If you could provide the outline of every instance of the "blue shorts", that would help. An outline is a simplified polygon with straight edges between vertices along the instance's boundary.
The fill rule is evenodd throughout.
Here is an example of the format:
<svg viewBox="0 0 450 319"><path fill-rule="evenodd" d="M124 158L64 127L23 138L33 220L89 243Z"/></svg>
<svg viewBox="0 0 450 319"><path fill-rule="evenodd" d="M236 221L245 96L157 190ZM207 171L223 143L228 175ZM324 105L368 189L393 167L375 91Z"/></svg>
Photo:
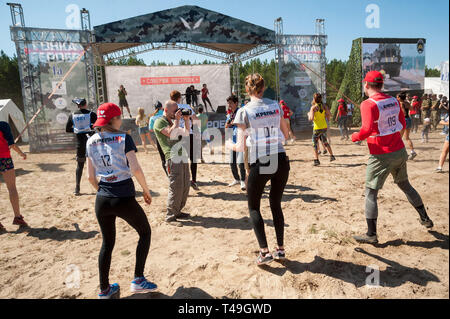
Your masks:
<svg viewBox="0 0 450 319"><path fill-rule="evenodd" d="M406 124L406 129L410 129L412 126L412 122L411 118L405 118Z"/></svg>
<svg viewBox="0 0 450 319"><path fill-rule="evenodd" d="M144 135L148 133L149 133L149 128L147 127L140 127L138 130L140 135Z"/></svg>
<svg viewBox="0 0 450 319"><path fill-rule="evenodd" d="M14 165L12 159L13 158L0 158L0 173L2 173L12 169L14 169Z"/></svg>

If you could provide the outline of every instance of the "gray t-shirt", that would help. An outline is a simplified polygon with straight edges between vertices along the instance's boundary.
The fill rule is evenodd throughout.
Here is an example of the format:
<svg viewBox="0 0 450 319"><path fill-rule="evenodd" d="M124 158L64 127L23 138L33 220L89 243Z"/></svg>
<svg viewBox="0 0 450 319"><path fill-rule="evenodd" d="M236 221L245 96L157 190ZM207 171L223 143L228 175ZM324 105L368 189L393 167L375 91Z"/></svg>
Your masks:
<svg viewBox="0 0 450 319"><path fill-rule="evenodd" d="M249 129L246 143L249 149L249 162L252 163L256 162L256 159L276 153L285 153L285 150L283 146L284 136L280 129L280 122L283 113L277 102L269 99L252 99L248 104L238 110L233 123L236 124L243 124L248 129Z"/></svg>

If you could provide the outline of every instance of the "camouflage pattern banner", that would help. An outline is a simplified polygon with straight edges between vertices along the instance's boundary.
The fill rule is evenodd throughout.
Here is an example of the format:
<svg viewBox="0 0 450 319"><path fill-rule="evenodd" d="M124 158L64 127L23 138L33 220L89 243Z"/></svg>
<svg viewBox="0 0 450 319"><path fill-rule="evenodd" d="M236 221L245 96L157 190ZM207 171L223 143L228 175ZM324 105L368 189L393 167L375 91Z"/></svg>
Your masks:
<svg viewBox="0 0 450 319"><path fill-rule="evenodd" d="M320 45L314 45L309 36L301 36L302 41L304 37L304 44L292 44L284 46L284 58L280 63L280 96L294 113L291 119L291 123L293 130L302 131L310 129L311 125L307 118L307 113L309 112L314 93L319 92L324 93L326 88L325 75L324 73L322 79L317 75L321 74L321 67L324 57L324 53ZM301 63L305 64L308 68L303 67ZM309 69L314 71L312 73Z"/></svg>
<svg viewBox="0 0 450 319"><path fill-rule="evenodd" d="M161 11L118 21L94 27L94 30L97 43L145 43L172 42L204 43L231 44L237 44L242 46L243 52L247 49L243 44L267 44L274 43L275 39L275 32L271 30L237 19L209 10L196 6L182 6L175 8Z"/></svg>
<svg viewBox="0 0 450 319"><path fill-rule="evenodd" d="M24 50L28 57L30 67L35 71L33 76L37 77L40 85L40 96L35 96L36 104L33 109L25 108L25 113L27 121L34 115L35 109L45 105L41 113L34 123L30 126L30 146L32 152L48 151L73 148L75 144L74 134L69 134L65 132L66 124L70 114L77 109L76 105L71 102L75 97L87 98L87 89L86 68L84 58L78 63L67 78L56 90L54 95L49 99L51 93L73 64L84 50L81 44L65 42L48 42L32 41L25 46Z"/></svg>

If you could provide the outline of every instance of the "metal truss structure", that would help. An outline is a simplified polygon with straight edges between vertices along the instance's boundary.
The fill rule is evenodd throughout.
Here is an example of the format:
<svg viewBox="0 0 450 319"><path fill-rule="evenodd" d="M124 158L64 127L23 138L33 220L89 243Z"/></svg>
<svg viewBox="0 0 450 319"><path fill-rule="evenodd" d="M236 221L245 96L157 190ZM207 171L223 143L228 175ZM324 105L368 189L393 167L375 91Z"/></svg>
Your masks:
<svg viewBox="0 0 450 319"><path fill-rule="evenodd" d="M282 43L283 41L283 21L281 17L280 17L275 20L274 24L275 34L275 46L276 44L275 53L275 59L276 73L275 71L276 79L276 99L280 101L280 82L279 77L280 63L285 60L284 59L284 52Z"/></svg>
<svg viewBox="0 0 450 319"><path fill-rule="evenodd" d="M11 38L15 43L18 61L20 77L22 82L22 93L26 118L29 119L38 111L40 105L44 103L42 94L41 77L41 72L39 64L31 63L29 53L32 43L41 42L66 43L80 43L86 50L85 57L86 73L88 93L87 100L92 109L96 105L94 76L93 69L94 64L91 43L92 35L89 30L64 30L40 28L33 28L25 27L24 17L22 8L20 4L9 3L13 25L10 28ZM49 142L49 136L42 133L49 131L47 128L48 124L45 118L45 113L41 112L29 127L29 134L31 151L33 152L45 149Z"/></svg>

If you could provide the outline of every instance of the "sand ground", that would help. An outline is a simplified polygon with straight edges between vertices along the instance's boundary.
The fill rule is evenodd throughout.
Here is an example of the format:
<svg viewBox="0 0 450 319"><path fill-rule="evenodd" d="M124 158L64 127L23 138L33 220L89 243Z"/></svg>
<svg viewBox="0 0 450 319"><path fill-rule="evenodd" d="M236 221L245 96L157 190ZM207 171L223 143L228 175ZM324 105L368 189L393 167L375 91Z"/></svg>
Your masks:
<svg viewBox="0 0 450 319"><path fill-rule="evenodd" d="M146 277L159 285L160 293L133 296L128 288L133 276L137 235L124 221L118 219L116 244L113 254L110 278L122 286L122 297L131 298L449 298L449 185L448 162L443 175L434 173L443 143L443 137L434 131L428 144L419 143L419 134L412 134L419 156L408 164L410 181L420 193L436 226L429 232L418 223L418 215L390 177L379 196L379 246L360 245L353 242L352 235L365 231L364 206L364 181L368 151L366 145L360 146L339 140L335 128L331 144L338 160L332 163L323 155L321 167L313 167L310 134L301 135L295 144L286 148L291 160L291 172L282 205L285 216L285 242L288 260L282 264L275 262L263 269L254 265L258 247L249 219L245 193L238 187L226 187L233 177L227 164L201 164L198 170L200 191L191 190L185 211L194 216L181 227L174 227L164 223L167 189L167 180L162 170L157 152L139 152L138 156L153 194L152 206L145 206L140 192L137 200L144 206L152 228L152 243L146 266ZM84 174L82 185L83 197L73 197L75 164L73 151L48 154L30 154L26 162L14 154L22 213L32 228L23 231L11 224L13 216L5 185L0 187L0 220L9 232L0 235L0 298L96 298L98 283L97 259L102 240L94 212L95 195ZM275 247L275 236L269 205L267 188L261 206L270 247ZM367 266L378 268L380 284L376 289L365 285L371 271Z"/></svg>

